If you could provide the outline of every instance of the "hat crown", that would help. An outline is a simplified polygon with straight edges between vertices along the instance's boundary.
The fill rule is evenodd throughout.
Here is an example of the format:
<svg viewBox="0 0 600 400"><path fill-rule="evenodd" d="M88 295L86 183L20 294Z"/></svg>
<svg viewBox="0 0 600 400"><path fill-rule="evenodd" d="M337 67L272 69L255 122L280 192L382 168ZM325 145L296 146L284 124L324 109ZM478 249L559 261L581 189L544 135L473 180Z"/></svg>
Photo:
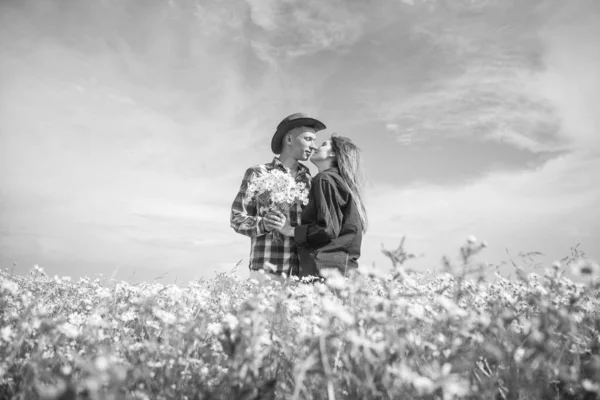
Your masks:
<svg viewBox="0 0 600 400"><path fill-rule="evenodd" d="M278 124L277 129L278 129L285 124L296 119L302 118L306 118L308 114L304 113L295 113L286 117Z"/></svg>

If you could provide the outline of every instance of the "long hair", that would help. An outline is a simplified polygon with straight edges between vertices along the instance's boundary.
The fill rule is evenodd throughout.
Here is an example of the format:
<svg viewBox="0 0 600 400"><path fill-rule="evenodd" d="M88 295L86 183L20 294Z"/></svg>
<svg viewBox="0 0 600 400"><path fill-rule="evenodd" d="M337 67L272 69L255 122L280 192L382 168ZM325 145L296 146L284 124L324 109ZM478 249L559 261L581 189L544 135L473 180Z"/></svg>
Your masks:
<svg viewBox="0 0 600 400"><path fill-rule="evenodd" d="M362 231L366 232L368 225L368 219L366 210L363 199L365 179L364 173L361 166L361 151L349 138L335 134L331 136L331 143L332 149L335 155L334 165L338 167L341 176L349 187L354 202L356 203L362 225Z"/></svg>

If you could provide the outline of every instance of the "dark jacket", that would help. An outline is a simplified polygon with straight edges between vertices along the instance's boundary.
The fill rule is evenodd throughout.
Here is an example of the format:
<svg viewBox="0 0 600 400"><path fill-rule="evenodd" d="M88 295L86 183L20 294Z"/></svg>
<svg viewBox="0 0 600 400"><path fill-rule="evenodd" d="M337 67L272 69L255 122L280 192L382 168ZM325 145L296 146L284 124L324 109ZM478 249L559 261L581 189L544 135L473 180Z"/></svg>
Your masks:
<svg viewBox="0 0 600 400"><path fill-rule="evenodd" d="M309 195L309 202L303 211L301 218L301 225L295 228L295 239L300 260L300 276L319 276L318 272L324 268L337 268L344 276L348 269L358 268L362 238L362 226L357 206L347 185L341 176L337 168L330 168L316 175L313 179Z"/></svg>

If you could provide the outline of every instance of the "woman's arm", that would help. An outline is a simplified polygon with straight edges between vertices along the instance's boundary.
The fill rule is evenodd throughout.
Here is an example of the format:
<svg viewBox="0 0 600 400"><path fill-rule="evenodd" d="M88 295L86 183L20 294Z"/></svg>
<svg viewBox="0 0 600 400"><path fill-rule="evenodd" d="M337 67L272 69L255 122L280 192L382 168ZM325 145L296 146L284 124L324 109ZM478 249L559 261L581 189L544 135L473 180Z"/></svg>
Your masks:
<svg viewBox="0 0 600 400"><path fill-rule="evenodd" d="M328 243L339 236L343 219L343 213L342 208L345 204L340 195L336 182L330 178L322 177L318 181L313 183L314 187L314 198L316 203L317 215L317 219L312 223L296 227L294 231L294 237L297 244L306 244L310 246L315 246L324 245Z"/></svg>

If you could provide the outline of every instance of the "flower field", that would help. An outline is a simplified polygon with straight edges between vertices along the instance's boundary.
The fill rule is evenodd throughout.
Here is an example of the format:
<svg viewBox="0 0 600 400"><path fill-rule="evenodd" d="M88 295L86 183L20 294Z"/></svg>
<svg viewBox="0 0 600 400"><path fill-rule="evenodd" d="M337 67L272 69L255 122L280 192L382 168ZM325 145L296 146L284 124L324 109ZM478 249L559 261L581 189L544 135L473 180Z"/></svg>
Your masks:
<svg viewBox="0 0 600 400"><path fill-rule="evenodd" d="M75 282L67 277L48 277L39 267L26 277L0 271L0 399L415 399L594 399L600 397L600 301L598 265L576 254L536 274L517 269L514 281L493 273L480 276L472 256L484 248L473 239L462 247L458 262L444 261L445 273L437 276L406 271L411 257L401 246L395 251L385 251L394 266L390 273L360 272L347 279L332 273L325 282L305 284L292 279L287 284L261 284L228 274L182 286L153 283L132 284L85 278ZM567 269L575 269L583 278L579 284L564 277Z"/></svg>

